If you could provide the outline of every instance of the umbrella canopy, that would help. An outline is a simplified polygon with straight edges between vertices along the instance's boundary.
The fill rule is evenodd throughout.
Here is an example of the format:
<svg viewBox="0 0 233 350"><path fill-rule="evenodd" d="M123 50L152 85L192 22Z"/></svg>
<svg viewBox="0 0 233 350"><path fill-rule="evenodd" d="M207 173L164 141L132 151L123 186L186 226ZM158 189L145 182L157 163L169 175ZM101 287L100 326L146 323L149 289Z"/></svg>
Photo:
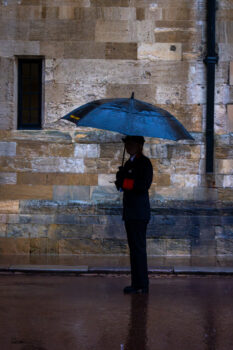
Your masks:
<svg viewBox="0 0 233 350"><path fill-rule="evenodd" d="M112 131L127 135L138 135L148 137L153 137L174 140L188 139L193 141L193 138L179 121L172 115L168 112L149 103L134 99L134 92L130 98L126 98L106 99L96 100L86 104L72 111L63 117L61 118L75 123L78 126L90 127Z"/></svg>

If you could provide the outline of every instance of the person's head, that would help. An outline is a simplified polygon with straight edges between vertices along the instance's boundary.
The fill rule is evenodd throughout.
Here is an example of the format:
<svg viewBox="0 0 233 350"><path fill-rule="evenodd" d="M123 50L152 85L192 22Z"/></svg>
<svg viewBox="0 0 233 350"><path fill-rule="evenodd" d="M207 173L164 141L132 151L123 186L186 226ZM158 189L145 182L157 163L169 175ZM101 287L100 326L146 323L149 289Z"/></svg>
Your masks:
<svg viewBox="0 0 233 350"><path fill-rule="evenodd" d="M125 144L125 147L128 154L132 155L140 153L142 153L144 142L145 142L144 137L140 136L127 136L122 139Z"/></svg>

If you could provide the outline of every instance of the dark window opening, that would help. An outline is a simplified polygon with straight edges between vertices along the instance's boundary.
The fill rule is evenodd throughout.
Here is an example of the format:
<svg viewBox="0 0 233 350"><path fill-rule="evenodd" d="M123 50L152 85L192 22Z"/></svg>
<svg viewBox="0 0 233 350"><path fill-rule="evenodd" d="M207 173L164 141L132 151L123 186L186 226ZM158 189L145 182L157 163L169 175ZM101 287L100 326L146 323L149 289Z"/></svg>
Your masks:
<svg viewBox="0 0 233 350"><path fill-rule="evenodd" d="M42 102L42 59L19 59L18 64L18 129L41 129L41 125L42 117L41 119L42 110L41 106Z"/></svg>

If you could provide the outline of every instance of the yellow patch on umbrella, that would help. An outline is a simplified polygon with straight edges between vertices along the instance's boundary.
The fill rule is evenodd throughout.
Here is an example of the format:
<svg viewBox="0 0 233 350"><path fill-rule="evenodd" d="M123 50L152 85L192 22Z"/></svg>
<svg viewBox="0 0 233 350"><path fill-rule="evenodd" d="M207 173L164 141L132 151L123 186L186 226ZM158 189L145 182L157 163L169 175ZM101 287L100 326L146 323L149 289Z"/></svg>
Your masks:
<svg viewBox="0 0 233 350"><path fill-rule="evenodd" d="M69 116L73 119L79 120L81 118L73 115L71 115Z"/></svg>

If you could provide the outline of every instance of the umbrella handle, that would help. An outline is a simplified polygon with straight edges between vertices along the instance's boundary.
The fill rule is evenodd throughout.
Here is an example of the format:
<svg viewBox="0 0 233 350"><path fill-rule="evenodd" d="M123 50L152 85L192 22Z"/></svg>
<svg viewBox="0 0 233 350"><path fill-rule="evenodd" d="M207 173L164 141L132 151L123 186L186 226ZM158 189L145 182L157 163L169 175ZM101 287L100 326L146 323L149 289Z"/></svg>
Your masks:
<svg viewBox="0 0 233 350"><path fill-rule="evenodd" d="M122 160L122 168L124 165L125 151L125 146L124 144L124 148Z"/></svg>

